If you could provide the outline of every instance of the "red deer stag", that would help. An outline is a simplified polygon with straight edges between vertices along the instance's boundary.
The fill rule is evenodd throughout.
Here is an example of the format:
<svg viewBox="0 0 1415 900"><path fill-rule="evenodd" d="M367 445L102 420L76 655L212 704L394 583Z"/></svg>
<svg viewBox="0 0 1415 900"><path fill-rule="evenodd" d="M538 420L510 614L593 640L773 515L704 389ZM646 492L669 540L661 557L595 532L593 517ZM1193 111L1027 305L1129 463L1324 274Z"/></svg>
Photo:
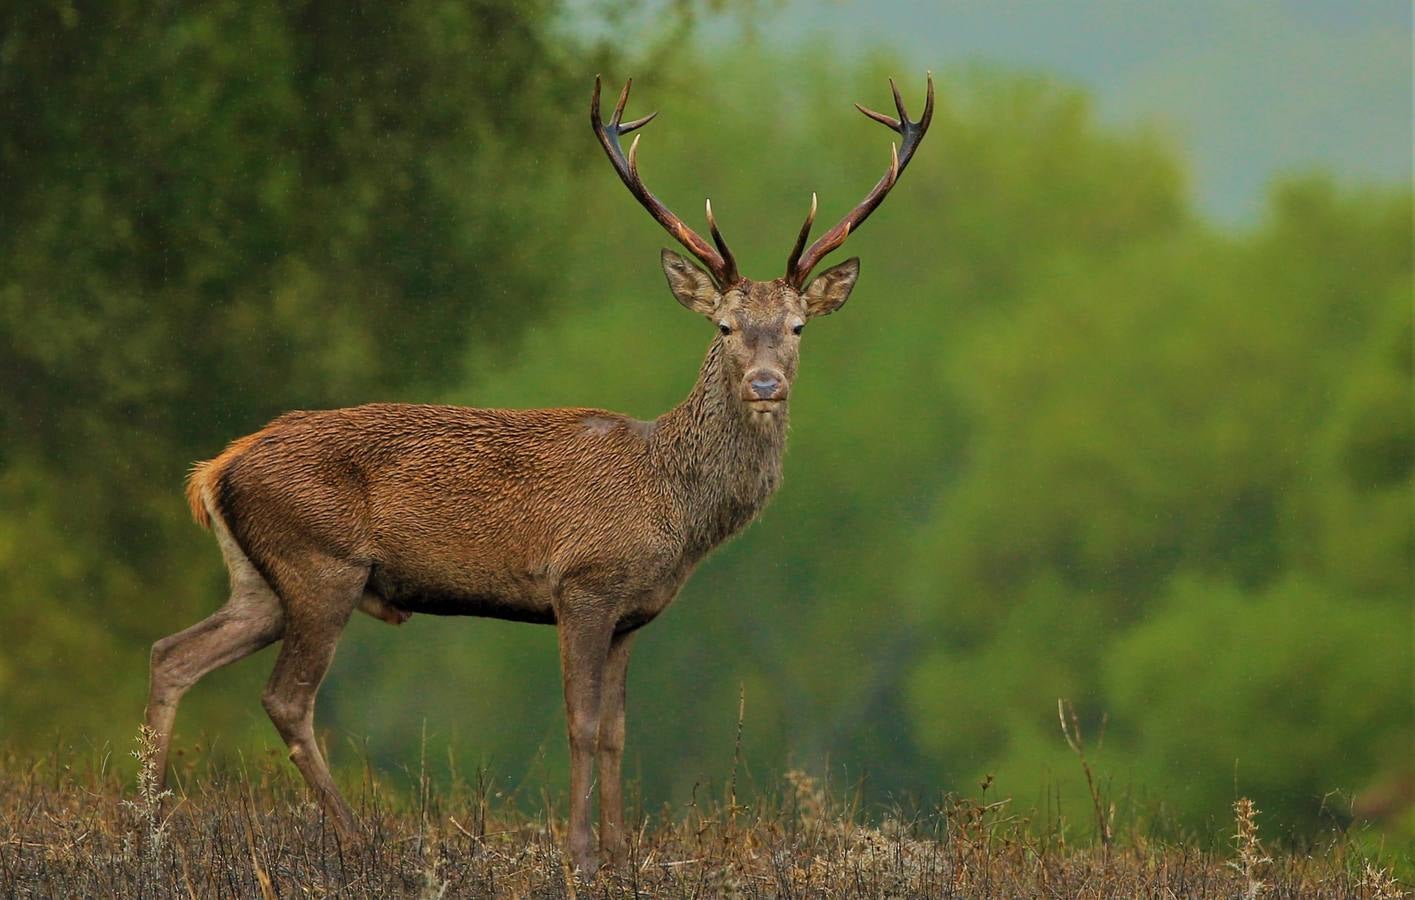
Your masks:
<svg viewBox="0 0 1415 900"><path fill-rule="evenodd" d="M230 574L231 599L209 618L153 644L146 723L157 737L155 764L163 779L175 712L182 695L205 674L284 638L262 700L293 761L334 824L356 835L355 817L338 792L314 735L315 699L342 631L355 608L396 625L413 613L480 616L557 625L572 767L569 853L581 874L596 869L589 810L597 755L600 797L600 850L618 859L623 843L620 773L623 746L626 667L634 634L666 608L700 559L757 515L780 481L789 396L804 322L840 309L856 281L860 265L854 257L807 281L812 269L870 215L897 182L930 125L934 100L931 75L923 117L912 122L895 87L898 118L859 108L902 136L885 175L841 221L808 247L815 199L780 278L757 282L742 277L707 205L711 246L646 189L637 168L638 135L625 155L619 140L655 116L622 122L630 86L626 83L608 123L602 121L597 77L590 107L593 130L622 182L655 219L705 266L706 272L667 249L660 256L670 289L682 306L708 317L716 331L690 395L676 407L650 423L596 409L507 410L392 404L285 414L192 470L186 493L196 522L213 530Z"/></svg>

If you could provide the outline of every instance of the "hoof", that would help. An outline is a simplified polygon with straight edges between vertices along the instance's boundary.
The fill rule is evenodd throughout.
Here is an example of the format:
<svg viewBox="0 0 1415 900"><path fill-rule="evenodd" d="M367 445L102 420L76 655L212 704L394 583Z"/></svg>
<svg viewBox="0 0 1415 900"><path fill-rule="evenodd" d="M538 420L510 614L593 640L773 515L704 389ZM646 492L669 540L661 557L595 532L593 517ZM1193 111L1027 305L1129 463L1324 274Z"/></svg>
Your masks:
<svg viewBox="0 0 1415 900"><path fill-rule="evenodd" d="M349 845L362 846L366 838L364 831L354 819L343 820L335 816L332 820L332 828L338 835L341 841Z"/></svg>
<svg viewBox="0 0 1415 900"><path fill-rule="evenodd" d="M613 847L601 846L600 851L600 856L603 860L603 867L614 870L623 869L627 863L627 848L621 845Z"/></svg>
<svg viewBox="0 0 1415 900"><path fill-rule="evenodd" d="M593 855L576 860L574 866L575 875L578 880L588 883L593 881L596 877L600 869L598 861Z"/></svg>

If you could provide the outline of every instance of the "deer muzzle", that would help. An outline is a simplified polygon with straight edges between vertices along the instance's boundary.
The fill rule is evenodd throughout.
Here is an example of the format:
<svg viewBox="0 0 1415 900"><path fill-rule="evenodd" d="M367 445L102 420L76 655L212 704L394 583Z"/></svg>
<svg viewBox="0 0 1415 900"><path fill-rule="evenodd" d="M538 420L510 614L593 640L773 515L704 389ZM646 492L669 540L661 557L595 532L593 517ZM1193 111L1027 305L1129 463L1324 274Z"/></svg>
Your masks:
<svg viewBox="0 0 1415 900"><path fill-rule="evenodd" d="M754 404L779 402L787 399L788 389L786 381L778 373L768 369L757 369L748 373L745 380L743 399Z"/></svg>

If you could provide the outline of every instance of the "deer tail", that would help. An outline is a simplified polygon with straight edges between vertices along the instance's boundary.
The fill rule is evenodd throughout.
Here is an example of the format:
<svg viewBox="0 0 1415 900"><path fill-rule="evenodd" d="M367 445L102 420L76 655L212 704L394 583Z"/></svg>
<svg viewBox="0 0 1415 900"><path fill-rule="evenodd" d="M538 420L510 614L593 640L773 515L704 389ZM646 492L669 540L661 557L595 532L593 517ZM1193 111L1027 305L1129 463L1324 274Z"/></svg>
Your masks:
<svg viewBox="0 0 1415 900"><path fill-rule="evenodd" d="M205 490L209 469L214 460L195 462L187 477L185 485L185 494L193 520L204 529L210 529L210 517L202 496Z"/></svg>
<svg viewBox="0 0 1415 900"><path fill-rule="evenodd" d="M211 528L211 504L215 504L218 495L215 489L227 469L262 433L257 432L232 441L216 458L194 463L187 477L185 487L186 499L194 521L204 529Z"/></svg>

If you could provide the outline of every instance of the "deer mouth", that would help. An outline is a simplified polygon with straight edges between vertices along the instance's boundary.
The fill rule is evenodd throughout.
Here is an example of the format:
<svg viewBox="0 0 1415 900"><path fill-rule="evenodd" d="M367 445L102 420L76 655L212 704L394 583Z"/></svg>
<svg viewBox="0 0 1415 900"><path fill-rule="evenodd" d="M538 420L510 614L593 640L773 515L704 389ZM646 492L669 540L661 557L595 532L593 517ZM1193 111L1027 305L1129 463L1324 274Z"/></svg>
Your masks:
<svg viewBox="0 0 1415 900"><path fill-rule="evenodd" d="M773 419L785 406L785 398L762 399L754 397L744 402L753 420L762 421Z"/></svg>

